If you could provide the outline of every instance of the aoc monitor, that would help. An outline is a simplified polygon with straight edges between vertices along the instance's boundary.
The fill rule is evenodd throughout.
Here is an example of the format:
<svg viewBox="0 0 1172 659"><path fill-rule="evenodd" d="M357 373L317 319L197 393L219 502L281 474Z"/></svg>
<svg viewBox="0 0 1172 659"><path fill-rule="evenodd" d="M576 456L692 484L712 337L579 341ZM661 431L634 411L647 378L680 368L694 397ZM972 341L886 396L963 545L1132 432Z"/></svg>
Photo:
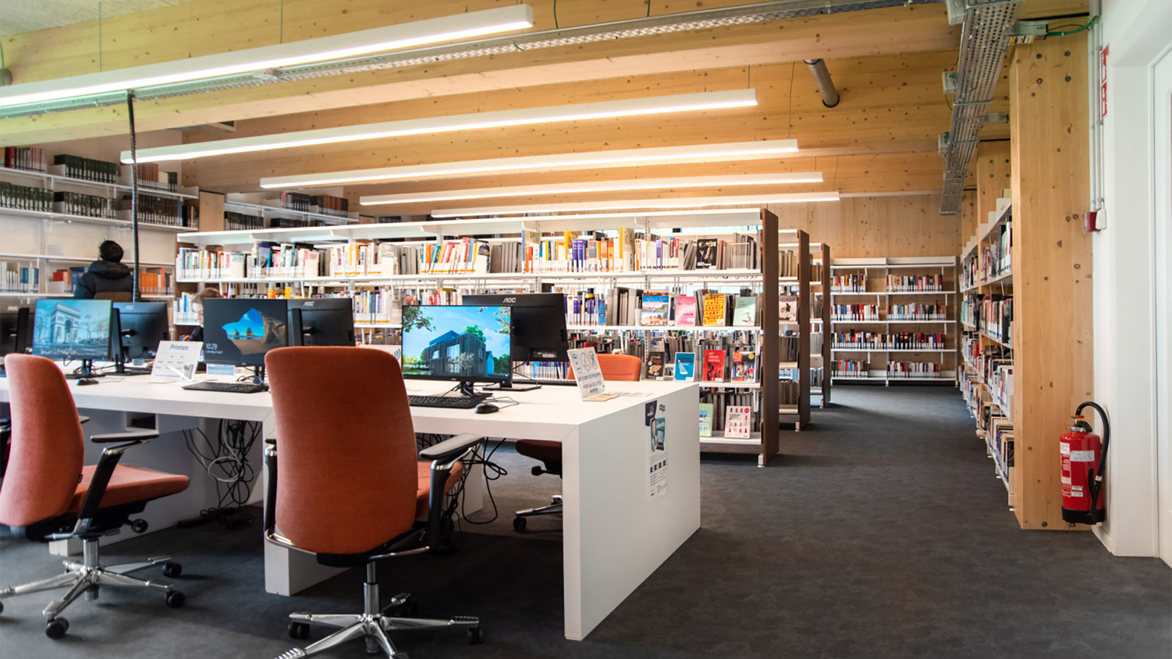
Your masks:
<svg viewBox="0 0 1172 659"><path fill-rule="evenodd" d="M168 339L169 333L168 304L164 302L115 302L113 306L117 313L122 355L125 360L148 359L153 358L157 352L160 342Z"/></svg>
<svg viewBox="0 0 1172 659"><path fill-rule="evenodd" d="M349 298L334 297L328 298L288 299L289 345L318 346L352 346L356 345L353 312L353 301Z"/></svg>
<svg viewBox="0 0 1172 659"><path fill-rule="evenodd" d="M204 356L207 363L255 367L258 377L262 377L265 354L270 350L288 345L287 312L286 299L275 299L210 298L203 301L203 314Z"/></svg>
<svg viewBox="0 0 1172 659"><path fill-rule="evenodd" d="M535 293L531 294L489 294L465 295L462 299L464 305L490 305L510 307L512 328L511 359L515 362L554 361L568 361L567 352L569 348L567 338L565 297L563 293Z"/></svg>
<svg viewBox="0 0 1172 659"><path fill-rule="evenodd" d="M461 383L461 391L471 392L471 384L478 382L504 383L510 381L511 367L511 318L509 306L496 306L403 305L402 369L404 377L412 378L455 381Z"/></svg>

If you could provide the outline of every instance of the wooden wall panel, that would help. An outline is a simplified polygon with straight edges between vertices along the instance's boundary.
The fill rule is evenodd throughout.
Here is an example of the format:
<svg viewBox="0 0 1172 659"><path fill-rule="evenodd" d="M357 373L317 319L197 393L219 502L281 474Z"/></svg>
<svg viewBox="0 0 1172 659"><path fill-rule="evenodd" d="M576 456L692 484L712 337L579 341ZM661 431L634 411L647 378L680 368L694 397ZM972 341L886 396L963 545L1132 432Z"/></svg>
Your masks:
<svg viewBox="0 0 1172 659"><path fill-rule="evenodd" d="M778 215L780 228L805 230L810 236L811 241L829 244L833 258L932 256L953 256L960 250L960 215L940 215L938 194L876 197L849 197L836 202L773 205L768 208Z"/></svg>
<svg viewBox="0 0 1172 659"><path fill-rule="evenodd" d="M1075 405L1092 397L1091 240L1081 229L1089 198L1086 33L1014 48L1011 70L1012 101L1011 118L1012 200L1014 211L1014 314L1015 392L1014 399L1016 516L1023 529L1063 529L1072 527L1061 520L1061 493L1058 437L1068 429Z"/></svg>

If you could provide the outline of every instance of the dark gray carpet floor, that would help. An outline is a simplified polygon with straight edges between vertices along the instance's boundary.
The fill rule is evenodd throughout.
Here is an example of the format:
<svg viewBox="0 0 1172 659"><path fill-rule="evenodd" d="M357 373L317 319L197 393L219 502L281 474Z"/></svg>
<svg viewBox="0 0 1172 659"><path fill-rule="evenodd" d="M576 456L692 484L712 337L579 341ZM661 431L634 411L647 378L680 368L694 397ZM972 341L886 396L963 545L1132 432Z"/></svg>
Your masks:
<svg viewBox="0 0 1172 659"><path fill-rule="evenodd" d="M512 533L510 510L539 502L558 488L557 478L529 476L527 461L505 448L496 455L511 473L493 484L502 519L485 526L464 525L463 546L455 557L418 557L383 563L380 574L385 596L404 589L416 593L423 613L481 615L488 641L469 647L459 634L400 635L395 641L415 659L757 657L1172 657L1172 570L1156 559L1113 558L1090 533L1022 532L1005 506L1005 496L955 390L944 388L837 388L835 407L815 412L813 429L783 435L783 456L763 470L744 458L706 455L702 463L702 529L580 644L563 639L558 519L533 520L526 535ZM158 597L106 588L98 602L78 602L65 613L72 624L67 638L53 642L43 635L44 593L8 599L0 622L0 658L67 657L275 657L294 645L283 633L289 611L348 612L359 610L361 574L354 570L290 599L264 594L258 519L250 526L236 531L213 525L150 534L107 548L105 558L173 553L184 565L185 608L170 611ZM59 568L43 547L10 537L0 539L0 583L12 583L55 574ZM325 657L365 657L357 641Z"/></svg>

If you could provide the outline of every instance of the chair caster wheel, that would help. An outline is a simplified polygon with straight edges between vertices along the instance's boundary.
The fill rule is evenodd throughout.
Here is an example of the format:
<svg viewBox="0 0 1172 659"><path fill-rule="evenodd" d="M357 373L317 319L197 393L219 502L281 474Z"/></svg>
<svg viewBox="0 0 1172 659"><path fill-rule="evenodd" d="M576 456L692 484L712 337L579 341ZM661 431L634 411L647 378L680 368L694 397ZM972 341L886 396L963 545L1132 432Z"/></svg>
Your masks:
<svg viewBox="0 0 1172 659"><path fill-rule="evenodd" d="M310 630L308 624L300 622L289 622L287 629L288 636L296 640L304 640L308 638Z"/></svg>
<svg viewBox="0 0 1172 659"><path fill-rule="evenodd" d="M142 519L132 520L130 527L131 526L132 531L138 534L145 533L149 529L149 525L147 521Z"/></svg>
<svg viewBox="0 0 1172 659"><path fill-rule="evenodd" d="M477 626L468 628L468 643L471 645L476 645L484 643L484 632L480 626Z"/></svg>
<svg viewBox="0 0 1172 659"><path fill-rule="evenodd" d="M167 607L173 609L181 608L185 602L185 596L180 591L169 591L165 597L165 602Z"/></svg>
<svg viewBox="0 0 1172 659"><path fill-rule="evenodd" d="M525 532L527 525L527 518L518 516L515 516L513 522L513 527L516 532Z"/></svg>
<svg viewBox="0 0 1172 659"><path fill-rule="evenodd" d="M181 564L174 562L167 562L163 567L163 575L169 578L177 578L181 576L182 572L182 568Z"/></svg>
<svg viewBox="0 0 1172 659"><path fill-rule="evenodd" d="M57 640L64 637L69 627L69 623L67 619L63 618L53 618L47 622L45 630L46 635L51 639Z"/></svg>

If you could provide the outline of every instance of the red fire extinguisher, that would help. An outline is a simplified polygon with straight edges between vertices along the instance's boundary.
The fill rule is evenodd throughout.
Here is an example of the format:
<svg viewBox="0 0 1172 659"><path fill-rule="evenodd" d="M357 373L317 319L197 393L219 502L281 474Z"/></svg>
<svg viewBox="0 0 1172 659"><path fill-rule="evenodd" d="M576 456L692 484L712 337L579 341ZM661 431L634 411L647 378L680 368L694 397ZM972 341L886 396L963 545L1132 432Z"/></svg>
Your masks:
<svg viewBox="0 0 1172 659"><path fill-rule="evenodd" d="M1096 403L1088 401L1077 406L1071 430L1060 438L1062 497L1062 518L1071 523L1094 524L1105 520L1105 509L1103 493L1103 474L1109 437L1109 423L1105 411ZM1102 438L1092 433L1092 428L1080 413L1087 407L1094 407L1102 420L1104 433Z"/></svg>

